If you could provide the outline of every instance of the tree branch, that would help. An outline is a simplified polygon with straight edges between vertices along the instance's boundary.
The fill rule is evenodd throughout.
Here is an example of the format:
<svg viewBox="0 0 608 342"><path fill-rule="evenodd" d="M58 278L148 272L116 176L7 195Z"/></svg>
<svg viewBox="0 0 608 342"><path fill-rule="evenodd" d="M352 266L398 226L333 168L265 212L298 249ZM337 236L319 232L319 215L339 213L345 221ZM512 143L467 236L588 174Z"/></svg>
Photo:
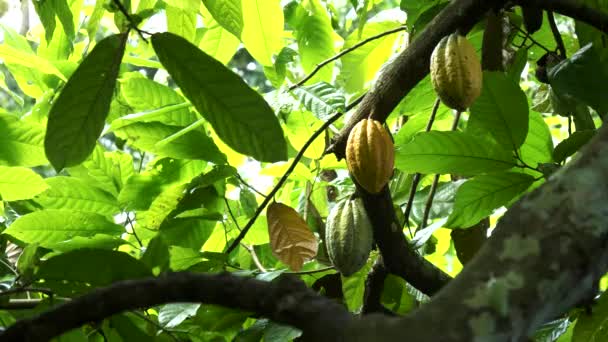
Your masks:
<svg viewBox="0 0 608 342"><path fill-rule="evenodd" d="M548 11L552 11L584 22L592 26L605 33L608 33L608 14L584 5L582 2L571 0L517 0L516 3L525 3L536 6Z"/></svg>
<svg viewBox="0 0 608 342"><path fill-rule="evenodd" d="M94 322L124 311L174 302L197 302L221 305L259 313L275 321L291 325L302 330L306 338L322 340L323 336L340 336L343 328L352 319L352 315L342 306L333 301L319 295L306 287L304 283L292 276L281 276L271 283L227 274L212 275L183 273L174 273L155 278L118 282L108 287L95 290L88 294L53 308L37 316L19 321L0 335L1 341L45 341L89 322Z"/></svg>

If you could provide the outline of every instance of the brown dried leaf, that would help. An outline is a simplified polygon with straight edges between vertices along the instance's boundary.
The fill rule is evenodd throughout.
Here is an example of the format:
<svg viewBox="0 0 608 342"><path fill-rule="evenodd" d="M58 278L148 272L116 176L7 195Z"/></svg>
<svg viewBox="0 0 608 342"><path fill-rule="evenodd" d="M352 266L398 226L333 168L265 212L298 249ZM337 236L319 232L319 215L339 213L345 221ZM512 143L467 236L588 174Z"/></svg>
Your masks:
<svg viewBox="0 0 608 342"><path fill-rule="evenodd" d="M296 272L300 270L304 262L316 256L317 252L317 241L315 236L311 231L305 222L295 210L288 206L281 203L274 202L267 208L267 217L271 248L276 257Z"/></svg>

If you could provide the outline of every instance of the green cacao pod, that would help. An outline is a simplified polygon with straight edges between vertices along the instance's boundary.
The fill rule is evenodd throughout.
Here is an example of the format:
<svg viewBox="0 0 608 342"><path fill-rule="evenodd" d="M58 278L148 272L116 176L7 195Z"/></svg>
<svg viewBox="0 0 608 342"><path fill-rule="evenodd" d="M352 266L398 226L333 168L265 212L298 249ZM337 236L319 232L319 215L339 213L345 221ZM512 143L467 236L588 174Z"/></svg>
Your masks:
<svg viewBox="0 0 608 342"><path fill-rule="evenodd" d="M431 56L430 69L432 84L439 97L446 106L459 111L462 111L469 107L480 94L482 85L482 69L480 61L473 46L465 37L455 33L443 38L435 48Z"/></svg>
<svg viewBox="0 0 608 342"><path fill-rule="evenodd" d="M328 256L331 262L338 271L345 276L349 276L356 272L364 266L368 258L372 248L373 240L373 228L360 198L343 200L334 206L328 216L326 227L326 235Z"/></svg>
<svg viewBox="0 0 608 342"><path fill-rule="evenodd" d="M350 133L347 141L346 154L346 159L349 171L360 186L370 193L379 193L388 182L392 176L394 164L394 147L391 138L380 122L370 119L363 119L354 126Z"/></svg>

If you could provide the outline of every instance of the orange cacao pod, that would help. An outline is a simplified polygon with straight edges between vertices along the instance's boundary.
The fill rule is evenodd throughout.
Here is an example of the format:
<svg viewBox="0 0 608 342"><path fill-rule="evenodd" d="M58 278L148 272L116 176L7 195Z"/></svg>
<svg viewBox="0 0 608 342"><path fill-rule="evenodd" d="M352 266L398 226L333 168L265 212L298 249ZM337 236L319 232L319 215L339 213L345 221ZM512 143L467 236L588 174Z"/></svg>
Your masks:
<svg viewBox="0 0 608 342"><path fill-rule="evenodd" d="M435 48L431 56L430 69L431 79L433 86L439 97L447 107L461 111L469 107L480 94L482 85L482 69L480 61L472 44L463 36L454 33L443 38Z"/></svg>
<svg viewBox="0 0 608 342"><path fill-rule="evenodd" d="M350 133L347 141L346 154L346 159L349 170L351 174L360 186L370 193L379 193L388 182L393 173L394 161L394 150L393 143L389 135L380 122L370 119L363 119L354 126Z"/></svg>

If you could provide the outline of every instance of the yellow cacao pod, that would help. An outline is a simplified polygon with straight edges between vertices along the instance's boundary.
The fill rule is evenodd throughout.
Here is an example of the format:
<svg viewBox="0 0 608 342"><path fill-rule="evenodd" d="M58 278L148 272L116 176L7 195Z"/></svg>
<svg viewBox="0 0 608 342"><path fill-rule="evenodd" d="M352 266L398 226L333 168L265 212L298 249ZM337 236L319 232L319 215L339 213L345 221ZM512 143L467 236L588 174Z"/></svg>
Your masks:
<svg viewBox="0 0 608 342"><path fill-rule="evenodd" d="M461 111L469 107L480 94L482 85L482 70L480 61L472 44L463 36L454 33L443 38L435 48L431 56L430 71L432 84L439 97L447 107Z"/></svg>
<svg viewBox="0 0 608 342"><path fill-rule="evenodd" d="M393 143L389 135L380 122L370 119L363 119L354 126L349 135L347 142L346 153L346 157L348 168L351 174L360 186L370 193L379 193L388 182L393 173L394 161L394 148Z"/></svg>
<svg viewBox="0 0 608 342"><path fill-rule="evenodd" d="M373 240L373 228L360 198L354 199L346 199L336 204L329 213L326 226L326 235L328 256L331 262L337 270L345 276L351 275L363 267L367 261L372 248Z"/></svg>

